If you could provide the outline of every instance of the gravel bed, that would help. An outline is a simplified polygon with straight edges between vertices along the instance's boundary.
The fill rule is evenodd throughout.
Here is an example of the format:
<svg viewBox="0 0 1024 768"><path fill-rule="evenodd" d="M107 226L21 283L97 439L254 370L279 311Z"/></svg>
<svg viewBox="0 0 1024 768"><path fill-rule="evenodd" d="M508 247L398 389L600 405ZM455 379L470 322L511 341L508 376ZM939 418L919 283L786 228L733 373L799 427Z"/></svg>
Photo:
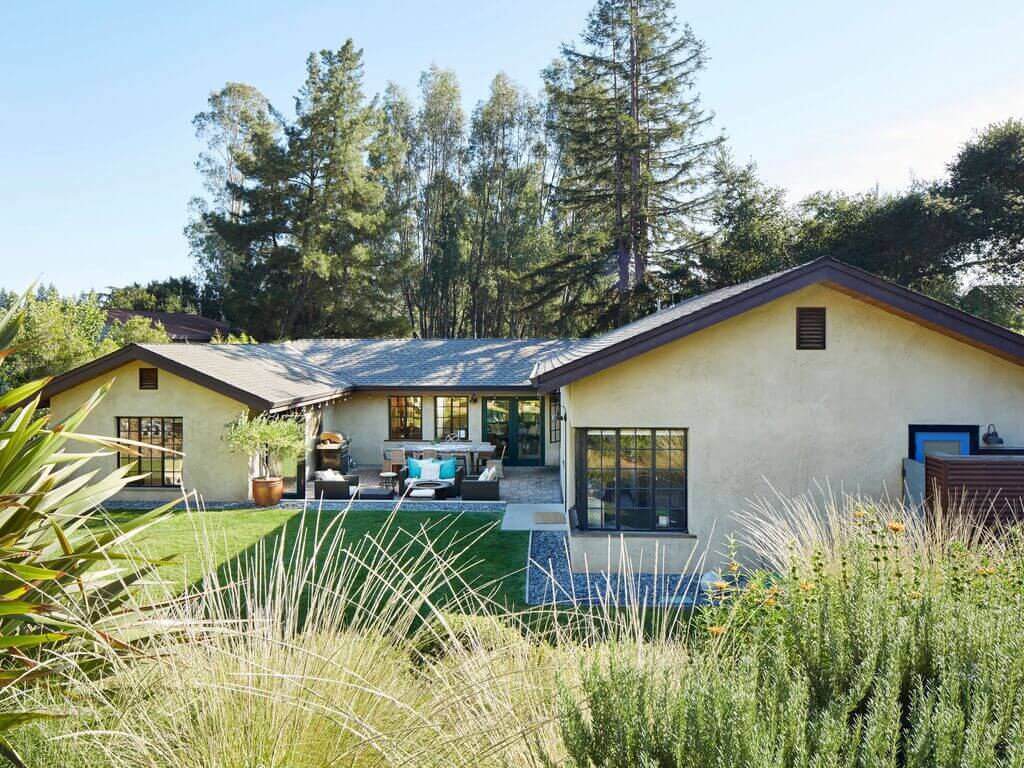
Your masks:
<svg viewBox="0 0 1024 768"><path fill-rule="evenodd" d="M420 502L408 501L402 502L399 511L414 512L426 512L503 514L505 509L504 502L467 502L454 500L439 502ZM313 511L319 509L336 511L348 508L361 511L374 511L389 512L395 507L397 500L367 501L320 501L296 499L289 499L267 509L306 509ZM118 500L104 502L103 507L109 510L144 510L156 508L167 502ZM202 506L208 510L223 510L256 508L253 502L227 502L205 501ZM193 509L197 506L190 500L188 506ZM179 504L177 508L184 509L187 505Z"/></svg>
<svg viewBox="0 0 1024 768"><path fill-rule="evenodd" d="M528 567L527 600L530 604L579 603L644 604L654 606L691 606L706 603L707 598L700 584L701 574L662 574L640 573L631 575L596 573L572 574L569 565L566 533L557 531L536 531L532 532Z"/></svg>

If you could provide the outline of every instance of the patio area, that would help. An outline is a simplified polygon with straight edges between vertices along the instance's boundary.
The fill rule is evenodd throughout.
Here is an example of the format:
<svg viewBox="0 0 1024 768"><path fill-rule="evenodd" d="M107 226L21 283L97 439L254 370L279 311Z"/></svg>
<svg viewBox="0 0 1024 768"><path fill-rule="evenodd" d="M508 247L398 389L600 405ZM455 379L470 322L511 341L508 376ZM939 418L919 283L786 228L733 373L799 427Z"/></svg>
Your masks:
<svg viewBox="0 0 1024 768"><path fill-rule="evenodd" d="M500 483L500 501L512 504L529 503L555 504L562 502L559 474L557 467L513 467L505 466L504 477ZM360 476L360 486L381 486L380 466L360 466L352 472ZM307 497L313 498L313 486L311 482L307 486Z"/></svg>

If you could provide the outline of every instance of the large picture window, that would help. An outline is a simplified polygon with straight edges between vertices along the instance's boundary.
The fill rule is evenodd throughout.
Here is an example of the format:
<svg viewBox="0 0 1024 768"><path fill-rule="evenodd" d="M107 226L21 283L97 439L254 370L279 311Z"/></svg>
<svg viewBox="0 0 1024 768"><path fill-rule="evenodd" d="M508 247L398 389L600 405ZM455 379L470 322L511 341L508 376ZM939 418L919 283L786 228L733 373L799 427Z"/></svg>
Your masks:
<svg viewBox="0 0 1024 768"><path fill-rule="evenodd" d="M182 417L117 417L117 437L153 446L153 448L127 447L117 453L117 466L135 464L135 472L146 476L130 485L145 487L180 487L182 474L183 422Z"/></svg>
<svg viewBox="0 0 1024 768"><path fill-rule="evenodd" d="M401 440L405 439L418 440L422 439L422 399L418 396L390 396L389 401L389 440Z"/></svg>
<svg viewBox="0 0 1024 768"><path fill-rule="evenodd" d="M577 429L576 507L580 526L588 529L685 531L687 523L687 433L685 429L621 429Z"/></svg>
<svg viewBox="0 0 1024 768"><path fill-rule="evenodd" d="M440 440L454 434L461 440L467 440L469 435L468 420L469 398L464 396L456 397L440 396L435 398L435 412L436 438Z"/></svg>

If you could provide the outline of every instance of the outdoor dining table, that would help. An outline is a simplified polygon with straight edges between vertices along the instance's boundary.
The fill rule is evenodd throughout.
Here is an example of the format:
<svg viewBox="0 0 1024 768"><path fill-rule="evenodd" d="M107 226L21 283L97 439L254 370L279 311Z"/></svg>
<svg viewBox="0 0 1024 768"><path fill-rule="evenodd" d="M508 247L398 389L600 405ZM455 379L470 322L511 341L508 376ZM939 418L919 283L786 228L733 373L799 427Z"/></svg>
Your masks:
<svg viewBox="0 0 1024 768"><path fill-rule="evenodd" d="M475 471L477 455L491 456L495 451L495 446L490 443L482 442L459 441L457 442L426 443L420 442L389 442L386 446L390 449L398 448L403 450L410 455L420 455L425 450L434 450L439 453L464 454L467 458L467 472Z"/></svg>

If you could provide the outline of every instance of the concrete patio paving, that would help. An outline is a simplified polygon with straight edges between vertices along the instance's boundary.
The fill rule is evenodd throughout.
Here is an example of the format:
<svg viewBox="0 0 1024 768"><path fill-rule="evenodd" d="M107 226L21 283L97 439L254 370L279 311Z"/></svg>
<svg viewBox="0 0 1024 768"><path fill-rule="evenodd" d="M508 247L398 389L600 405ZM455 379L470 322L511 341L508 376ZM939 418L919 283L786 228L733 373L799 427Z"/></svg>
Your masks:
<svg viewBox="0 0 1024 768"><path fill-rule="evenodd" d="M565 531L564 512L562 503L510 503L506 505L501 527L503 531L533 530L548 531ZM561 518L562 522L538 522L538 513L544 517L552 519L556 516Z"/></svg>

